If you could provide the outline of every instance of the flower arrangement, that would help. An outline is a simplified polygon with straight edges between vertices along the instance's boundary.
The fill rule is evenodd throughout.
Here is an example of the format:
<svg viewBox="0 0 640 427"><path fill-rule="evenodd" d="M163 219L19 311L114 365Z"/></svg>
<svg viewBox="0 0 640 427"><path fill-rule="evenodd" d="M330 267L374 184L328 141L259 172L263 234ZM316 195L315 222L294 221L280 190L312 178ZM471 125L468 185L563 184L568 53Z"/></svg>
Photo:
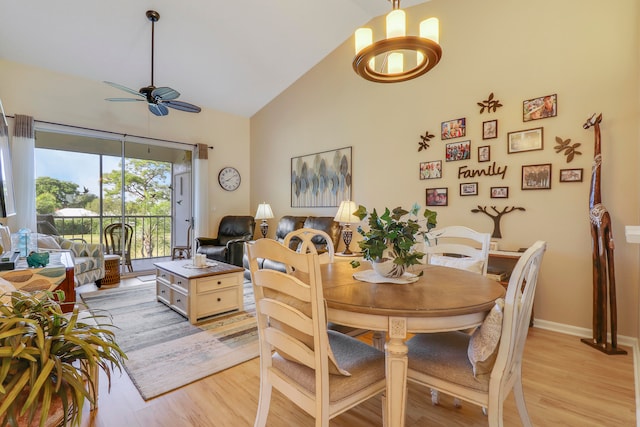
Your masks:
<svg viewBox="0 0 640 427"><path fill-rule="evenodd" d="M425 254L414 249L417 242L417 235L424 235L437 225L437 212L425 208L422 216L427 220L424 229L420 224L418 214L421 207L415 203L409 211L399 207L392 210L386 207L383 214L379 215L375 208L369 213L366 207L360 205L358 209L354 214L361 220L368 216L369 230L365 231L361 225L356 231L364 238L358 243L363 253L363 258L375 264L391 259L397 267L395 274L402 275L407 266L418 264ZM358 261L351 261L354 268L360 265Z"/></svg>

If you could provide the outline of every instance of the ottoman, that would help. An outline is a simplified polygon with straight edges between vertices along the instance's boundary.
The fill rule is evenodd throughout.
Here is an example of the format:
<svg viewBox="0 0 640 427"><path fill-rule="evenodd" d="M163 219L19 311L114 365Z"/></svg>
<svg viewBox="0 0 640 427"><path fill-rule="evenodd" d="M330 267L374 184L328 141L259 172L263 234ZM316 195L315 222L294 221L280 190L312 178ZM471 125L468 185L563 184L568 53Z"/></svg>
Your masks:
<svg viewBox="0 0 640 427"><path fill-rule="evenodd" d="M120 262L121 258L119 255L109 254L104 254L105 266L105 276L101 282L101 287L109 286L113 286L119 284L120 280Z"/></svg>

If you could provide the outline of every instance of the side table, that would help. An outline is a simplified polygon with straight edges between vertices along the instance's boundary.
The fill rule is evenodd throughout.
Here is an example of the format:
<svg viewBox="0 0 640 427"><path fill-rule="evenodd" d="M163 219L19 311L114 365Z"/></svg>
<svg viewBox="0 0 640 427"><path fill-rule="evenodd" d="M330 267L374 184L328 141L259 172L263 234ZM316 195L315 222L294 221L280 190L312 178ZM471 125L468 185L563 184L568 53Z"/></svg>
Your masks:
<svg viewBox="0 0 640 427"><path fill-rule="evenodd" d="M105 266L105 277L102 279L100 287L106 287L113 286L119 284L120 280L120 262L121 258L119 255L111 254L104 254Z"/></svg>

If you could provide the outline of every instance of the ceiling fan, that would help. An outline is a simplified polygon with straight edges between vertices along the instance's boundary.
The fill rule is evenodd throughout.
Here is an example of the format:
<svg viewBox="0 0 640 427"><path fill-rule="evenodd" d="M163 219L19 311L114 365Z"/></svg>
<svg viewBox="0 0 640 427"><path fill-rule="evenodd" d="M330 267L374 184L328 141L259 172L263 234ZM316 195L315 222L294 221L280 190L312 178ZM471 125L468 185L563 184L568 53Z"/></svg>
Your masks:
<svg viewBox="0 0 640 427"><path fill-rule="evenodd" d="M138 91L126 87L119 84L107 81L103 82L116 88L137 96L140 98L107 98L106 101L126 102L147 101L149 110L156 116L164 116L168 115L169 111L167 107L182 111L194 113L199 113L202 109L195 105L189 103L175 100L181 95L178 91L169 87L154 87L154 24L159 20L160 16L158 12L149 9L146 13L147 18L151 21L152 25L151 38L151 85L143 87Z"/></svg>

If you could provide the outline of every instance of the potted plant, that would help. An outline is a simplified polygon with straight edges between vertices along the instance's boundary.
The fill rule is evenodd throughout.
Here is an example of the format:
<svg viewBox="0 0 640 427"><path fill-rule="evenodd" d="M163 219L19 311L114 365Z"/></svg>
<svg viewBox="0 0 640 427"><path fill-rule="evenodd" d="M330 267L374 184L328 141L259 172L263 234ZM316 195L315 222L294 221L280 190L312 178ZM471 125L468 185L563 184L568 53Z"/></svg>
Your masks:
<svg viewBox="0 0 640 427"><path fill-rule="evenodd" d="M415 203L410 211L397 207L391 211L387 207L381 216L374 208L370 214L362 204L354 214L361 220L368 216L369 230L365 231L361 225L356 231L364 238L358 242L363 254L363 258L372 262L373 268L380 274L387 277L401 277L408 266L418 264L425 254L415 249L418 235L423 235L436 226L437 222L437 213L426 208L422 214L426 221L425 226L421 227L418 217L420 206ZM355 267L360 266L356 260L351 263Z"/></svg>
<svg viewBox="0 0 640 427"><path fill-rule="evenodd" d="M62 302L65 294L61 291L32 293L19 291L3 295L0 308L0 417L4 426L31 425L34 421L42 427L54 412L53 407L62 405L63 425L80 425L85 398L92 402L97 386L95 377L90 375L96 366L104 370L110 383L111 370L117 368L120 372L126 356L116 342L110 319L107 315L93 315L87 311L81 311L77 304L71 313L64 314L56 297Z"/></svg>

